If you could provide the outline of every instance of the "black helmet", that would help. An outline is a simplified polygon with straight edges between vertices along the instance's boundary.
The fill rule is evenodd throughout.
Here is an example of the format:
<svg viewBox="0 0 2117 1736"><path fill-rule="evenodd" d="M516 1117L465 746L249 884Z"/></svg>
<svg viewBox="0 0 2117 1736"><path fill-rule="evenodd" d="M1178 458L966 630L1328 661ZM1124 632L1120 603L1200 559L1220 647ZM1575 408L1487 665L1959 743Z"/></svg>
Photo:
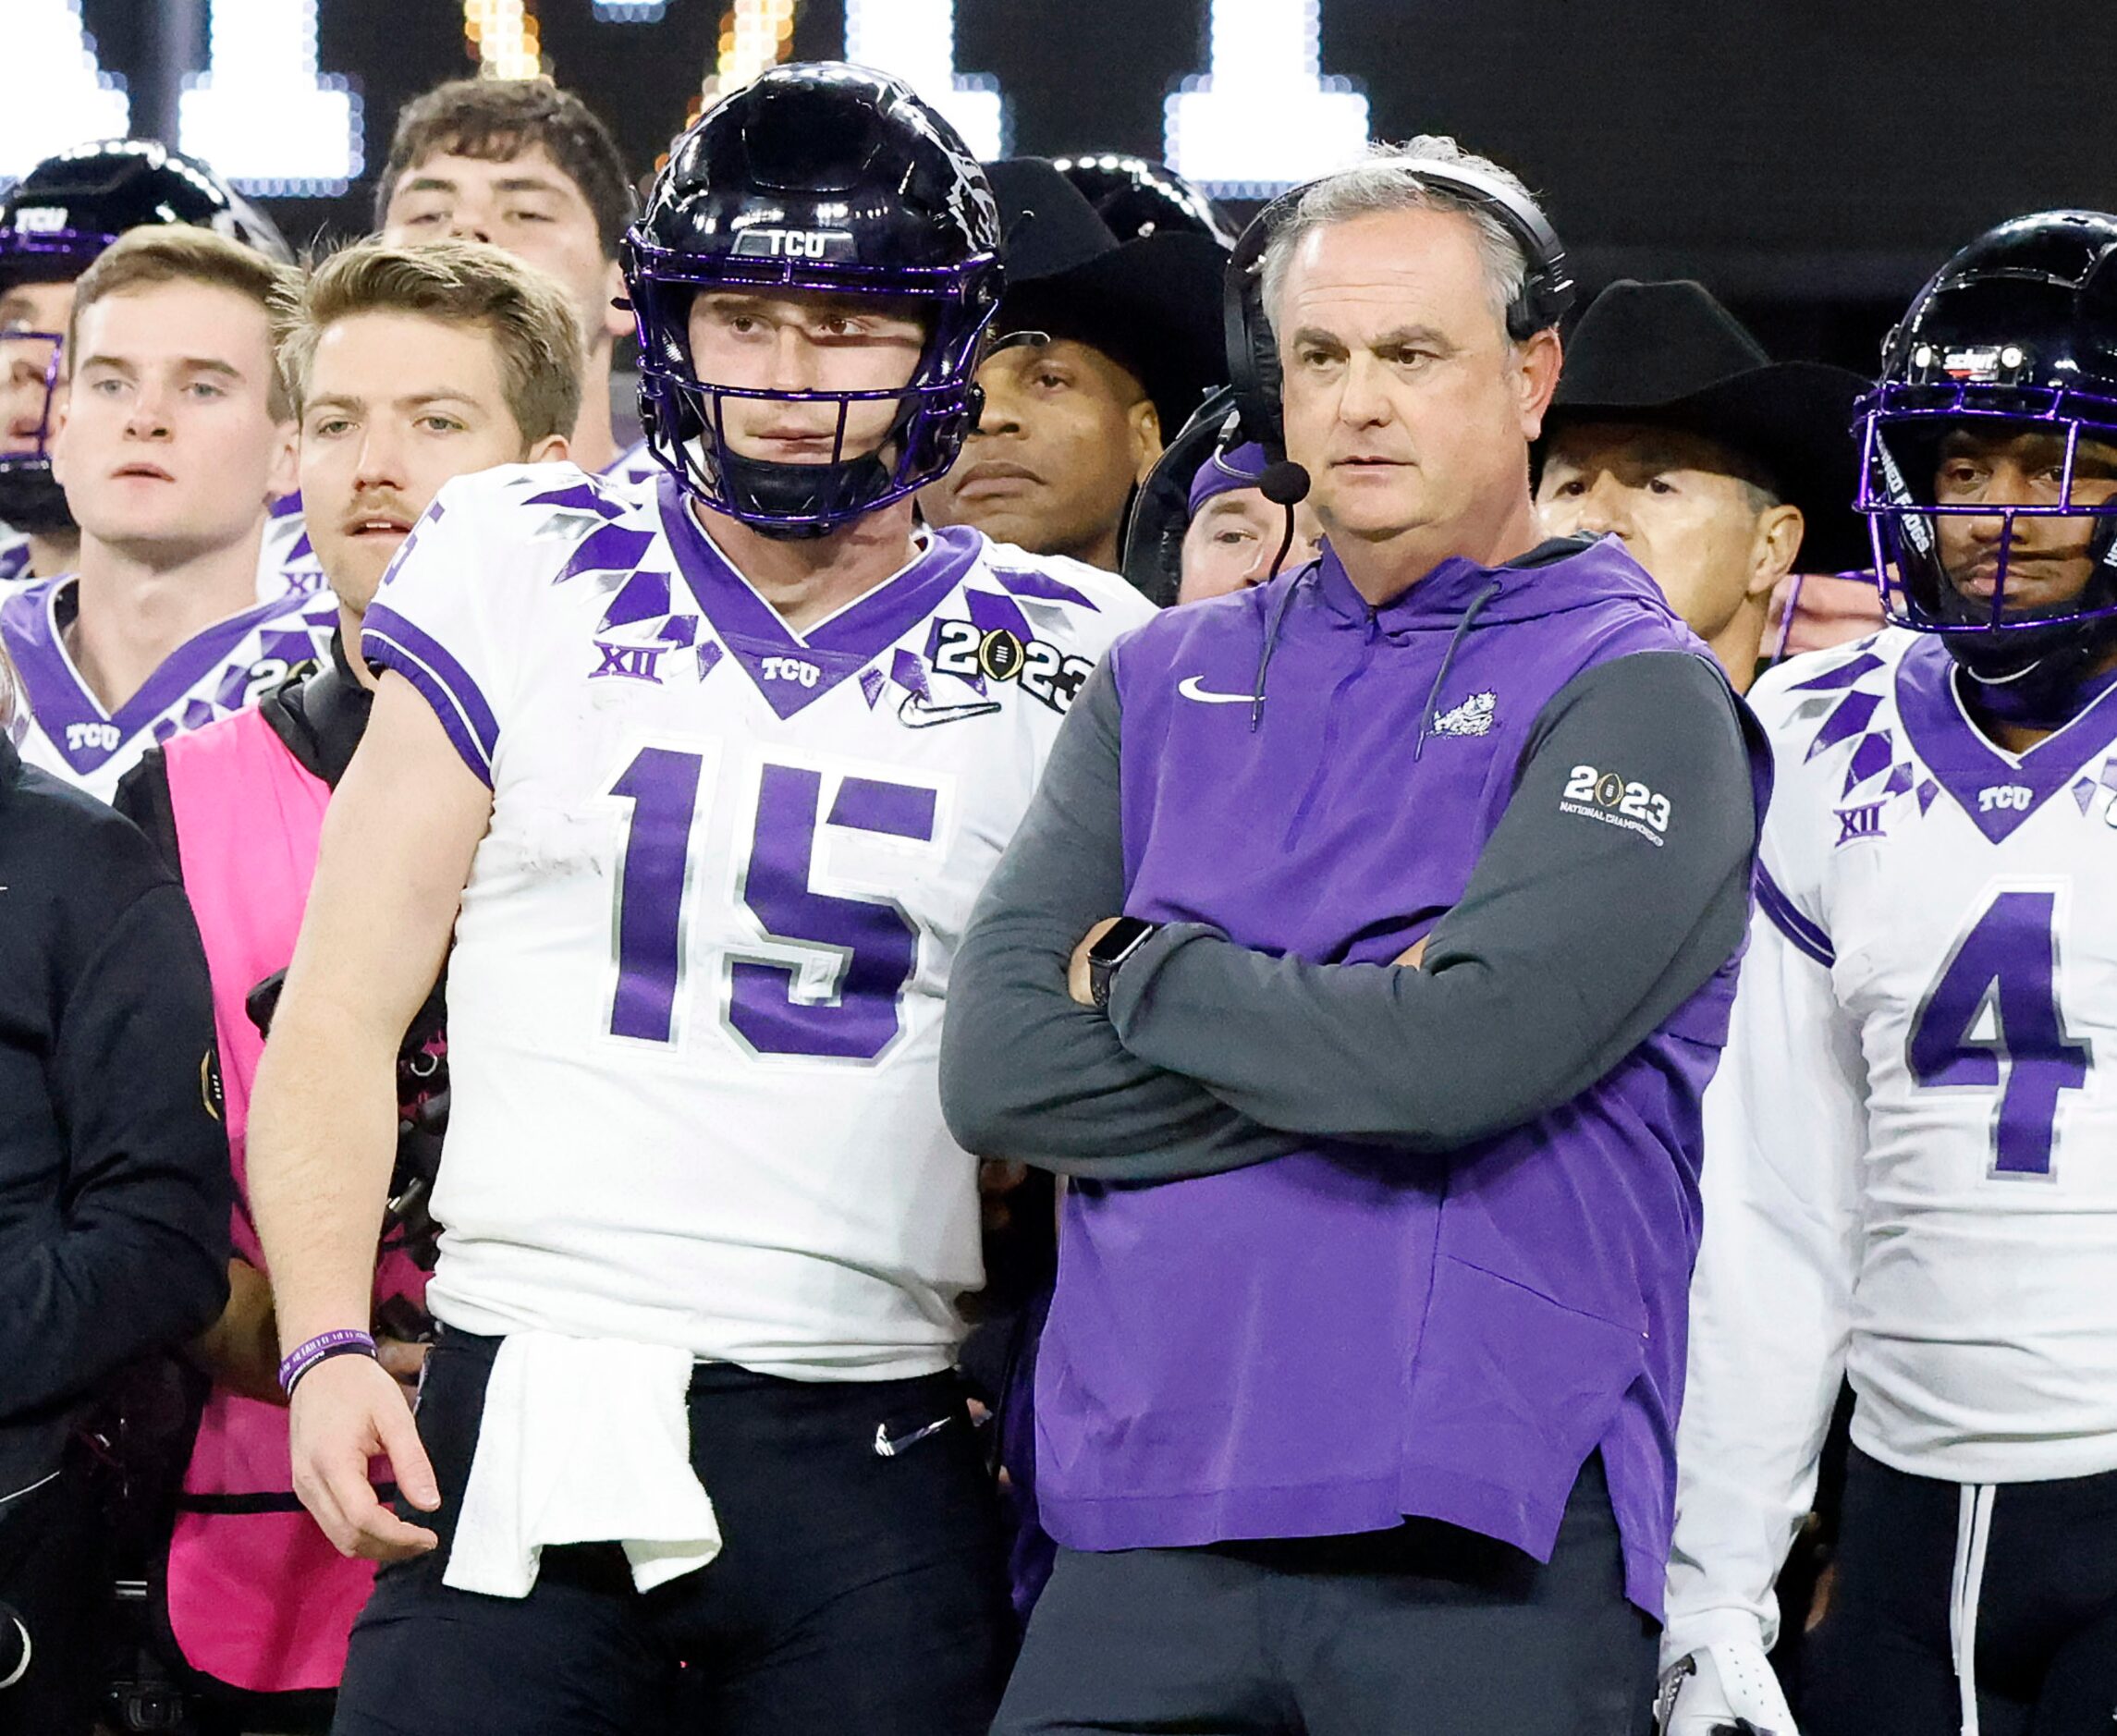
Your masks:
<svg viewBox="0 0 2117 1736"><path fill-rule="evenodd" d="M1972 677L1989 684L2050 685L2064 692L2117 637L2117 216L2080 210L2028 214L1998 226L1952 257L1919 293L1885 344L1881 379L1857 406L1864 460L1858 505L1868 517L1886 610L1897 623L1940 635ZM2089 576L2082 589L2054 601L2024 597L2032 555L2019 538L2047 519L2071 519L2082 527ZM1981 498L1983 454L2022 440L2015 463L2033 463L2045 479L2007 498ZM2083 444L2113 448L2090 481ZM1981 534L1992 540L1982 549L1964 540Z"/></svg>
<svg viewBox="0 0 2117 1736"><path fill-rule="evenodd" d="M108 140L80 145L39 163L12 189L0 207L0 291L12 284L69 282L81 275L105 249L130 228L186 223L216 230L285 263L294 256L272 222L203 164L152 140ZM9 333L10 342L42 346L45 412L35 446L26 452L0 455L0 520L20 531L45 534L73 528L62 491L52 477L47 444L51 404L59 377L64 333Z"/></svg>
<svg viewBox="0 0 2117 1736"><path fill-rule="evenodd" d="M1209 198L1162 163L1138 156L1108 153L1055 158L1054 165L1084 196L1121 243L1153 234L1189 233L1202 235L1231 252L1237 238L1235 230Z"/></svg>
<svg viewBox="0 0 2117 1736"><path fill-rule="evenodd" d="M893 77L847 65L824 62L775 68L709 111L678 143L620 252L641 341L641 415L653 456L705 504L774 535L815 535L903 496L946 473L976 420L983 401L973 382L983 336L1002 289L999 210L979 163L947 121ZM929 317L920 361L904 388L851 392L756 390L699 380L690 353L689 312L695 293L704 288L830 292L914 303ZM836 403L838 418L831 461L810 466L744 458L728 446L723 418L728 398ZM899 408L876 451L846 454L847 415L856 401L895 400Z"/></svg>

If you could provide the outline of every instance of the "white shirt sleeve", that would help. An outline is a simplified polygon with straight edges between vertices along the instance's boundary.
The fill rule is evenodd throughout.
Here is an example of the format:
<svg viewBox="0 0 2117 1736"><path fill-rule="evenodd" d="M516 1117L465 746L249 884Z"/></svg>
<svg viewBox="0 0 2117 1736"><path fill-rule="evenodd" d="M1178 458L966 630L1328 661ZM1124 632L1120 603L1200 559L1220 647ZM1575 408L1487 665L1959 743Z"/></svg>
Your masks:
<svg viewBox="0 0 2117 1736"><path fill-rule="evenodd" d="M1866 1072L1856 1032L1834 997L1829 964L1815 950L1827 937L1799 929L1799 912L1775 908L1761 888L1721 1066L1704 1100L1703 1238L1692 1290L1688 1375L1679 1430L1677 1509L1662 1646L1665 1666L1716 1640L1772 1646L1780 1625L1773 1583L1814 1498L1819 1459L1844 1368L1857 1247L1859 1164L1866 1136Z"/></svg>
<svg viewBox="0 0 2117 1736"><path fill-rule="evenodd" d="M521 580L533 556L524 545L532 518L512 508L520 479L561 468L512 466L454 479L445 485L397 554L362 620L361 653L372 663L403 673L431 704L464 763L489 787L493 781L493 759L512 691L522 625L533 604Z"/></svg>

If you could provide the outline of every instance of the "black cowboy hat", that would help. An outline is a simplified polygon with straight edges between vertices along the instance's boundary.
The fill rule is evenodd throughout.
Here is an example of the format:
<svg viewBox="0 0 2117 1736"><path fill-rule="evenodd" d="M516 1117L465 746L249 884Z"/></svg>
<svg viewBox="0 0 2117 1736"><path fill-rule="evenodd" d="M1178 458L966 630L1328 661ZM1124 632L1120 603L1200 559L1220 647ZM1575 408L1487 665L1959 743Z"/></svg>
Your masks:
<svg viewBox="0 0 2117 1736"><path fill-rule="evenodd" d="M1869 544L1864 521L1852 508L1858 478L1858 446L1851 427L1854 401L1871 384L1850 371L1810 361L1773 362L1748 330L1700 284L1689 280L1648 283L1627 279L1612 283L1586 309L1566 345L1563 372L1545 422L1543 446L1556 429L1580 422L1631 422L1676 428L1715 440L1760 466L1775 482L1781 499L1801 508L1806 525L1796 565L1804 571L1833 571L1870 564Z"/></svg>
<svg viewBox="0 0 2117 1736"><path fill-rule="evenodd" d="M1083 342L1109 356L1140 378L1156 405L1165 441L1183 426L1206 393L1227 381L1220 299L1226 251L1204 234L1160 231L1121 242L1083 195L1050 160L1022 156L985 165L1001 209L1006 242L1007 287L993 329L999 336L1033 329Z"/></svg>

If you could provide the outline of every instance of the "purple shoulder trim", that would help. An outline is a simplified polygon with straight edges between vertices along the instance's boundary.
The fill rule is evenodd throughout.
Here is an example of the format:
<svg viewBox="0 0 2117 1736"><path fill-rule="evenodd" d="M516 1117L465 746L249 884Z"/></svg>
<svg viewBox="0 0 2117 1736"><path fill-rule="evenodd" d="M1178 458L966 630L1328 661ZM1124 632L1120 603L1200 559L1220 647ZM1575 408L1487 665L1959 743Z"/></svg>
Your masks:
<svg viewBox="0 0 2117 1736"><path fill-rule="evenodd" d="M1835 963L1835 953L1830 938L1825 931L1804 916L1776 884L1760 861L1755 870L1754 886L1759 906L1792 946L1829 970Z"/></svg>
<svg viewBox="0 0 2117 1736"><path fill-rule="evenodd" d="M480 689L459 662L429 634L390 608L372 604L362 619L361 652L369 660L395 669L410 680L431 705L464 763L490 789L493 782L492 761L497 744L498 723Z"/></svg>

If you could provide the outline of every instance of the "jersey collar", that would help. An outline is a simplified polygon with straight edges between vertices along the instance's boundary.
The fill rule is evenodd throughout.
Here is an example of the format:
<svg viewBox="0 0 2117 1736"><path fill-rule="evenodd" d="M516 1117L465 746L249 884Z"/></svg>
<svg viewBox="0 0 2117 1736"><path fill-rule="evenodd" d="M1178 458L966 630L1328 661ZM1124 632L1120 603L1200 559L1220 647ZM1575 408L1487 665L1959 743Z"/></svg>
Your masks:
<svg viewBox="0 0 2117 1736"><path fill-rule="evenodd" d="M863 671L937 607L972 568L981 544L976 532L959 528L929 529L925 548L900 571L823 620L797 634L718 549L689 509L688 498L674 478L664 476L656 489L666 537L684 582L719 642L743 666L753 685L781 718L790 717L847 679ZM765 660L791 658L817 670L815 684L765 679Z"/></svg>
<svg viewBox="0 0 2117 1736"><path fill-rule="evenodd" d="M1911 744L1933 775L1989 842L2002 842L2048 800L2082 775L2088 762L2117 740L2117 689L2107 690L2062 728L2017 756L1992 744L1969 715L1955 683L1956 663L1938 639L1927 637L1908 649L1900 662L1896 680L1898 714ZM2001 785L2030 791L2026 807L1985 806L1980 792Z"/></svg>

